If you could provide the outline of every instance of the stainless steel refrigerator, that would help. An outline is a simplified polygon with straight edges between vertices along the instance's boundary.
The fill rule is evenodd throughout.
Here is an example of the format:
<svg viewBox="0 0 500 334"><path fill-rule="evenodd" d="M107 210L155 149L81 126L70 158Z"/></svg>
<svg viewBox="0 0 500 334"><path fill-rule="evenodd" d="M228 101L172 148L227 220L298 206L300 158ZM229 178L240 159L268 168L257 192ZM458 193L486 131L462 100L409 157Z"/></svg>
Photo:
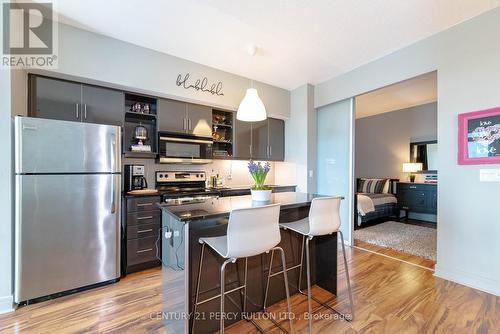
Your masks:
<svg viewBox="0 0 500 334"><path fill-rule="evenodd" d="M15 117L15 302L21 302L117 279L120 275L120 240L121 136L120 127L85 123L22 117Z"/></svg>

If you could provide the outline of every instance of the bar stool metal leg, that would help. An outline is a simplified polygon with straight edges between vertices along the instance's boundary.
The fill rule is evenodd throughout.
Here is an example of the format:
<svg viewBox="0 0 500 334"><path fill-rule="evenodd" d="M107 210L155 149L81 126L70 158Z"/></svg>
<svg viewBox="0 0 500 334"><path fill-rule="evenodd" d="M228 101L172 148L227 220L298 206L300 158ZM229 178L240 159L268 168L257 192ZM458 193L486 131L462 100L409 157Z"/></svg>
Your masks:
<svg viewBox="0 0 500 334"><path fill-rule="evenodd" d="M199 294L201 276L203 261L205 247L205 243L203 243L202 246L199 264L198 269L198 273L196 287L195 300L193 310L193 315L191 333L194 333L194 329L195 321L197 316L196 311L197 313L197 309Z"/></svg>
<svg viewBox="0 0 500 334"><path fill-rule="evenodd" d="M220 307L220 334L224 334L224 326L225 314L224 310L225 294L225 268L227 264L231 262L235 262L235 260L233 259L228 259L223 262L223 263L220 270L220 282L221 286Z"/></svg>
<svg viewBox="0 0 500 334"><path fill-rule="evenodd" d="M306 256L306 262L307 284L307 290L308 306L309 320L308 318L309 333L312 333L312 314L311 287L310 266L310 257L309 242L311 238L312 237L307 237L306 240L305 244Z"/></svg>
<svg viewBox="0 0 500 334"><path fill-rule="evenodd" d="M275 247L275 249L279 250L281 253L282 267L284 278L284 283L287 302L287 306L291 333L295 332L294 331L293 329L293 325L292 316L291 318L292 313L290 297L288 282L286 264L285 254L283 249L280 247Z"/></svg>
<svg viewBox="0 0 500 334"><path fill-rule="evenodd" d="M304 251L305 241L305 237L303 234L302 238L301 249L300 256L301 256L300 260L299 271L298 290L301 294L305 295L305 294L301 289L301 285L303 266Z"/></svg>
<svg viewBox="0 0 500 334"><path fill-rule="evenodd" d="M247 290L247 286L248 268L248 258L245 258L245 262L244 281L243 302L242 309L244 319L246 319L246 308Z"/></svg>
<svg viewBox="0 0 500 334"><path fill-rule="evenodd" d="M263 310L265 311L267 307L267 299L270 281L271 276L273 259L274 253L274 248L271 252L268 270L267 282L266 283L265 293L263 305Z"/></svg>
<svg viewBox="0 0 500 334"><path fill-rule="evenodd" d="M351 321L354 320L354 313L353 302L352 291L350 282L350 278L349 274L345 248L344 241L343 233L339 230L340 235L341 239L341 243L343 254L344 263L346 278L350 303L351 315Z"/></svg>
<svg viewBox="0 0 500 334"><path fill-rule="evenodd" d="M263 309L266 313L267 304L267 300L269 288L270 278L280 274L284 274L284 283L287 302L287 307L290 325L290 329L293 334L293 326L291 306L290 295L288 283L288 279L287 274L288 270L286 266L286 261L284 251L281 247L276 247L271 250L271 256L270 258L268 274L266 286L264 298ZM282 270L272 274L272 266L274 253L275 249L281 253ZM280 324L273 319L271 317L269 320L275 324L279 328L283 331L286 332L284 328L282 328Z"/></svg>

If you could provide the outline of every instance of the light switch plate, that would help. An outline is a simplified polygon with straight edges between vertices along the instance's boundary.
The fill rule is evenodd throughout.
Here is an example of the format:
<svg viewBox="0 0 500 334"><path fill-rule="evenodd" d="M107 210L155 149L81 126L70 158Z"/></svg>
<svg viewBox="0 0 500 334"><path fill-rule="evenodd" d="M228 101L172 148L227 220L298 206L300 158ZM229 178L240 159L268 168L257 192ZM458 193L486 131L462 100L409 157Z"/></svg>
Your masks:
<svg viewBox="0 0 500 334"><path fill-rule="evenodd" d="M480 182L500 182L500 169L481 169L480 172Z"/></svg>

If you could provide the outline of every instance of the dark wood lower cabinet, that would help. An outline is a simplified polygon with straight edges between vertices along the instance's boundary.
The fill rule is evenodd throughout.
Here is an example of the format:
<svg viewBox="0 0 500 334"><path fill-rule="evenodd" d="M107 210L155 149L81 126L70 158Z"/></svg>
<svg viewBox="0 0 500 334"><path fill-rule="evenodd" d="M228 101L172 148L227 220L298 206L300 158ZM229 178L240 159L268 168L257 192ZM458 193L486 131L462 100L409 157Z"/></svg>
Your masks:
<svg viewBox="0 0 500 334"><path fill-rule="evenodd" d="M157 243L159 231L161 227L161 210L155 205L161 201L160 196L143 196L139 197L124 197L123 201L122 226L122 275L161 265L161 261L157 259L157 254L161 254L161 242Z"/></svg>

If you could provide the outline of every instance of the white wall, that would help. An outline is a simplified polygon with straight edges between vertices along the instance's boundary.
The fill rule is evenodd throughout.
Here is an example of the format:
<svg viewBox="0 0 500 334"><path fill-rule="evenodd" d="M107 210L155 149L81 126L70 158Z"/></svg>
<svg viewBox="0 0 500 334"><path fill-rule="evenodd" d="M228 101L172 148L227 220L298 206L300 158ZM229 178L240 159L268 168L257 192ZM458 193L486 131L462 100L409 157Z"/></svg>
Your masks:
<svg viewBox="0 0 500 334"><path fill-rule="evenodd" d="M498 40L500 29L500 7L364 66L315 86L315 107L321 106L366 92L434 70L438 70L438 140L439 144L438 161L439 178L438 193L438 245L436 275L495 294L500 296L500 217L496 211L500 195L500 183L479 183L479 170L483 168L500 168L499 165L463 166L457 165L457 116L461 113L500 106L500 44Z"/></svg>
<svg viewBox="0 0 500 334"><path fill-rule="evenodd" d="M6 69L0 69L0 140L1 144L0 159L0 212L2 212L0 222L0 313L6 312L12 310L13 303L12 292L12 260L13 256L12 231L12 171L11 138L12 127L10 113L11 88L10 75L10 70Z"/></svg>
<svg viewBox="0 0 500 334"><path fill-rule="evenodd" d="M58 69L51 71L34 71L37 73L71 79L122 89L127 89L156 96L170 98L236 110L245 93L246 89L250 87L250 79L196 63L104 36L76 28L63 24L59 24L58 57ZM290 94L288 90L258 82L254 82L254 87L258 89L259 94L265 105L269 116L282 119L290 118ZM177 75L190 73L190 81L199 78L207 77L210 82L222 81L224 96L218 96L192 89L187 90L176 85Z"/></svg>
<svg viewBox="0 0 500 334"><path fill-rule="evenodd" d="M314 89L312 85L306 84L290 92L290 119L285 121L285 156L286 162L276 163L276 184L297 184L297 192L307 192L314 193L316 190L315 175L316 171L316 151L315 147L316 135L316 112L313 107Z"/></svg>

